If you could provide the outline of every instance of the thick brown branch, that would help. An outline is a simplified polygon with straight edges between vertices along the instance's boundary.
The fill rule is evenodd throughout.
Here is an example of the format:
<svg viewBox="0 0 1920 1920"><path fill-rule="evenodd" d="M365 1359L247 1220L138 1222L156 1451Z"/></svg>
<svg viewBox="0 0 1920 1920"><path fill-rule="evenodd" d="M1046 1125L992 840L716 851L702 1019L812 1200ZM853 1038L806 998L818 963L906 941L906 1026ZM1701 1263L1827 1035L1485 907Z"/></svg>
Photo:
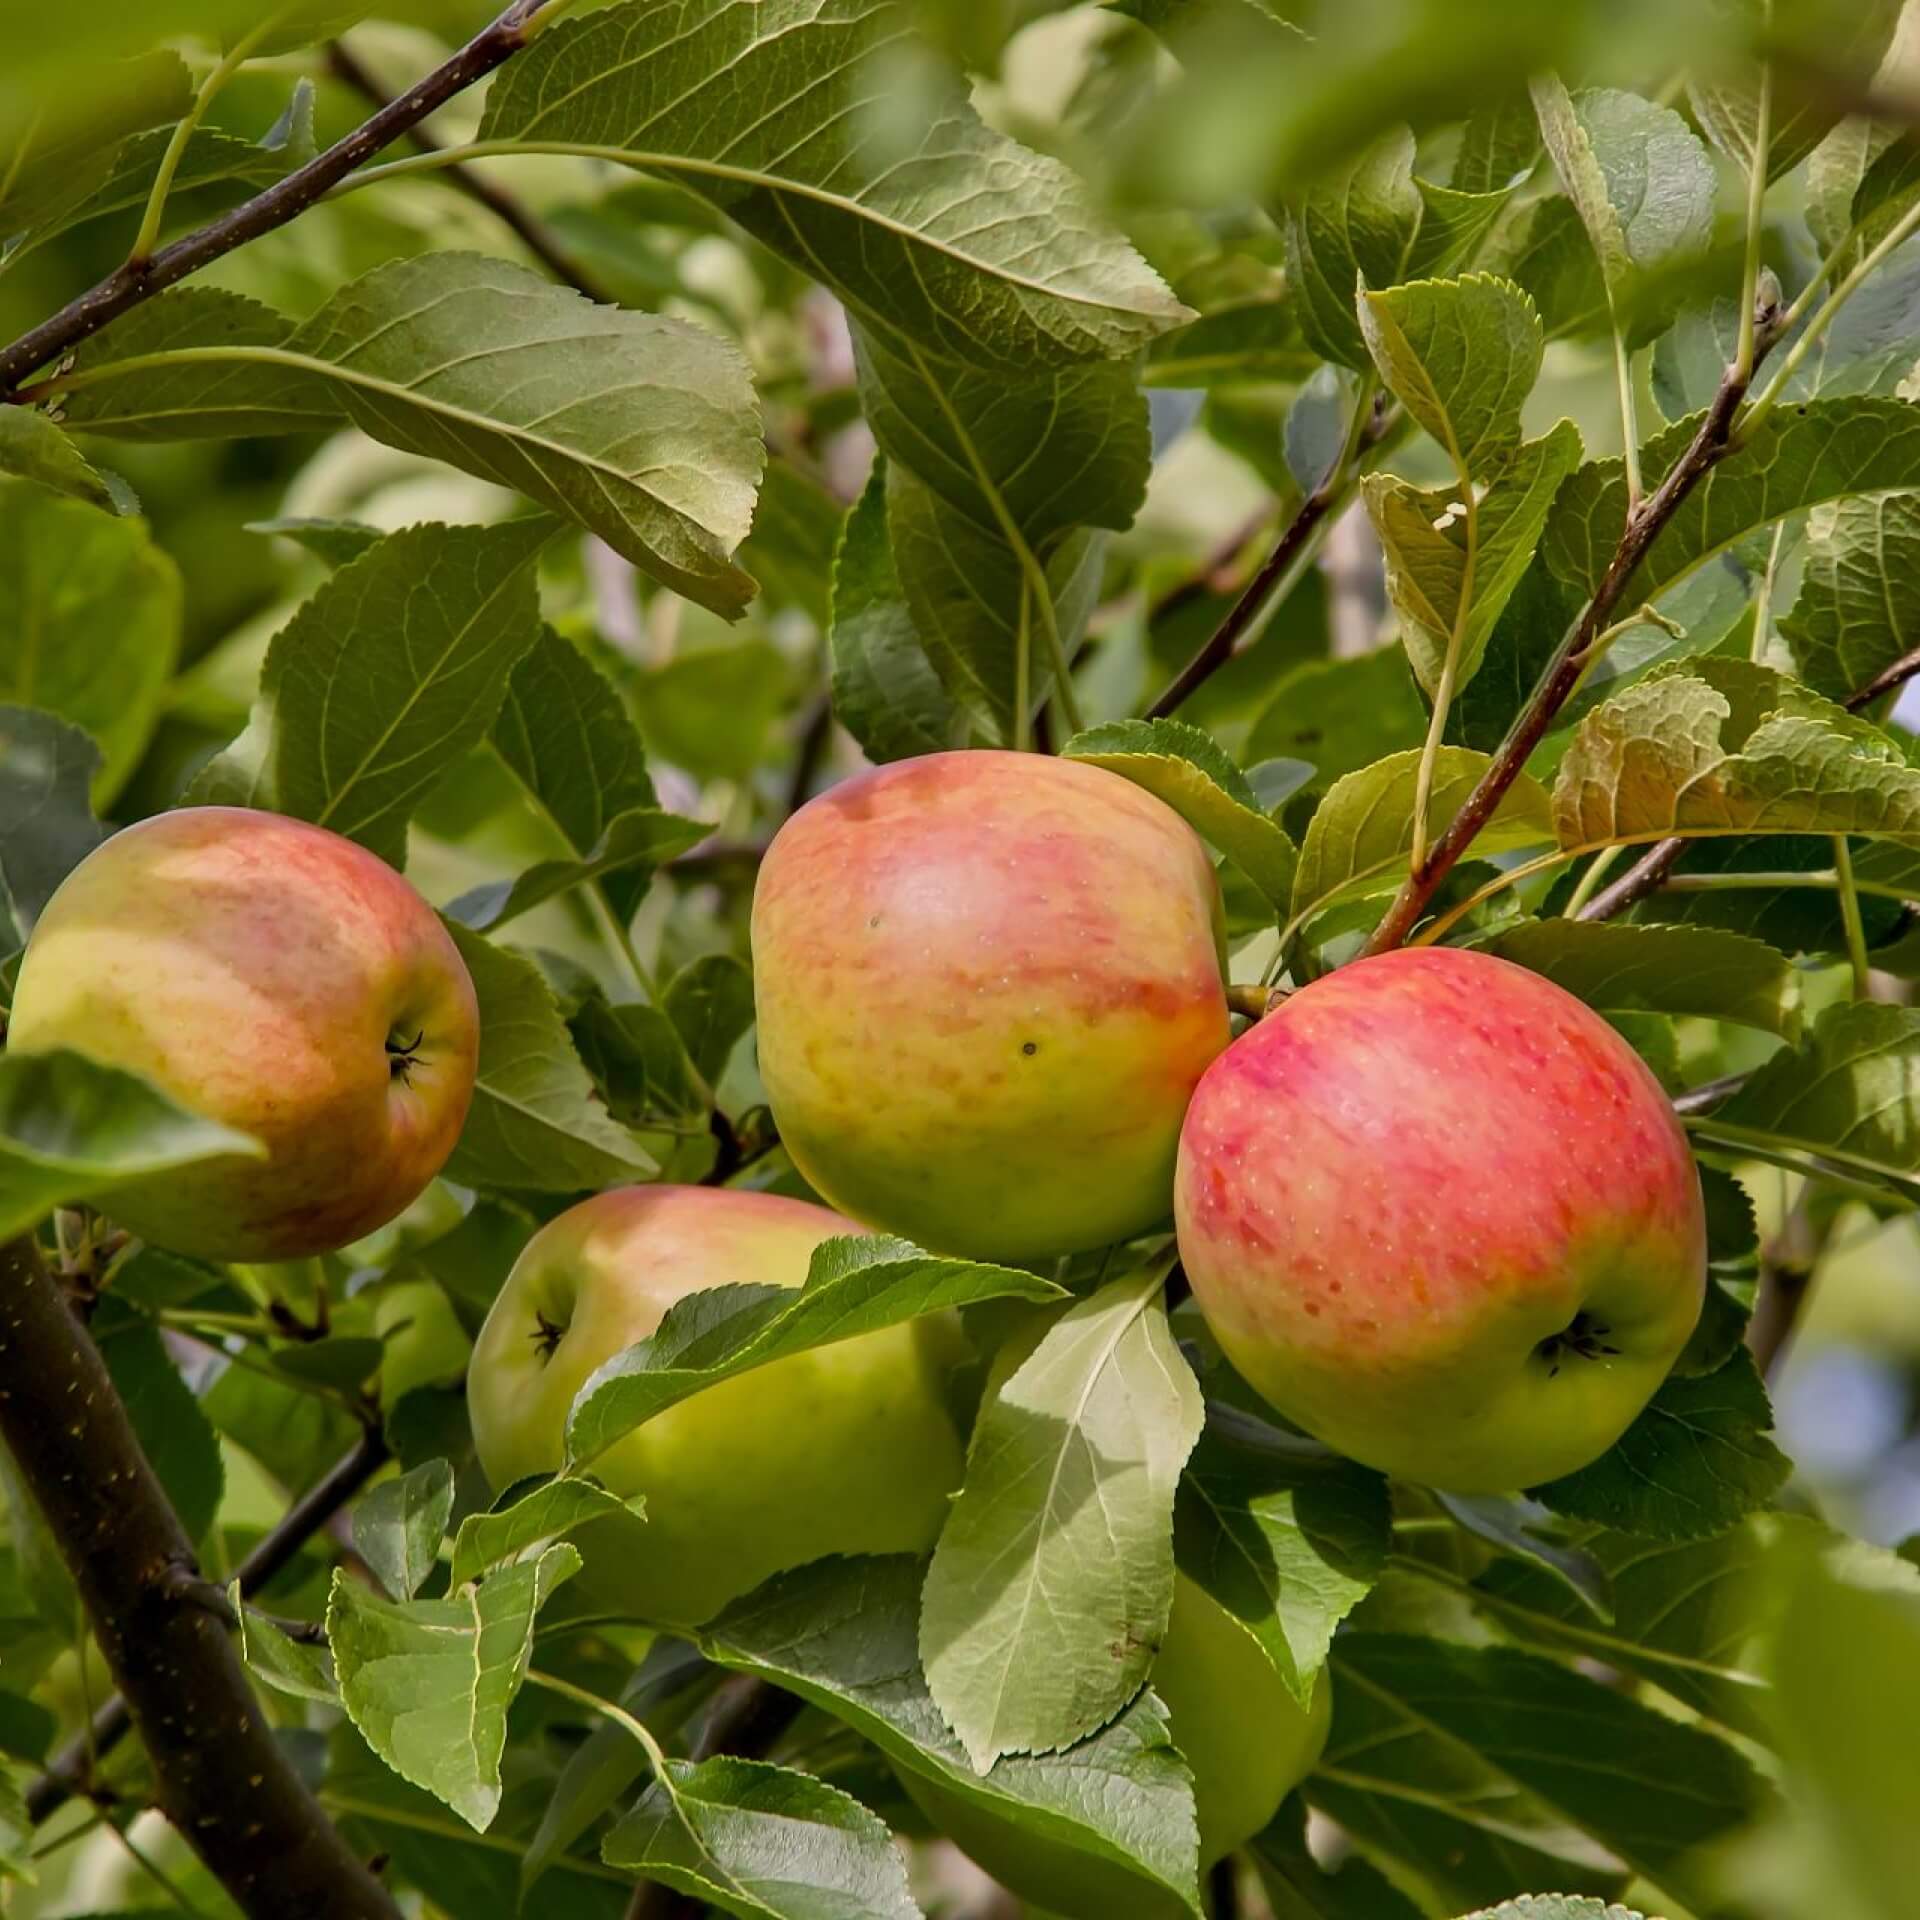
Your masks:
<svg viewBox="0 0 1920 1920"><path fill-rule="evenodd" d="M0 401L8 400L27 377L125 312L246 243L291 221L357 168L449 100L521 50L542 0L517 0L450 59L314 160L202 229L183 237L142 262L128 262L48 319L0 351Z"/></svg>
<svg viewBox="0 0 1920 1920"><path fill-rule="evenodd" d="M282 1920L399 1920L396 1904L327 1819L263 1719L224 1626L197 1606L183 1605L171 1586L194 1552L139 1444L102 1361L30 1236L0 1247L0 1432L47 1524L152 1762L160 1806L246 1914Z"/></svg>
<svg viewBox="0 0 1920 1920"><path fill-rule="evenodd" d="M323 1529L389 1457L379 1430L370 1428L359 1442L310 1488L254 1547L235 1572L243 1595L251 1597L271 1582L310 1538ZM78 1791L90 1765L119 1744L133 1726L125 1696L115 1694L98 1709L89 1728L70 1742L29 1787L26 1798L30 1818L37 1825Z"/></svg>
<svg viewBox="0 0 1920 1920"><path fill-rule="evenodd" d="M1400 947L1417 922L1429 901L1491 817L1585 673L1587 651L1607 627L1610 616L1649 549L1699 483L1730 449L1733 420L1749 389L1751 376L1741 377L1730 367L1692 440L1653 493L1631 512L1609 565L1576 624L1514 722L1488 768L1420 867L1411 874L1365 947L1369 955Z"/></svg>
<svg viewBox="0 0 1920 1920"><path fill-rule="evenodd" d="M559 280L600 304L617 304L615 297L562 243L549 225L533 212L517 196L472 166L456 163L439 170L445 180L496 217ZM329 71L375 106L383 110L392 104L391 97L343 40L330 43L327 52ZM418 126L408 129L409 142L422 152L441 152L440 143Z"/></svg>
<svg viewBox="0 0 1920 1920"><path fill-rule="evenodd" d="M1663 887L1687 847L1685 839L1671 837L1656 844L1622 877L1594 895L1577 916L1584 921L1606 921L1618 916ZM1920 649L1915 649L1874 675L1848 696L1843 704L1849 712L1860 712L1920 674Z"/></svg>

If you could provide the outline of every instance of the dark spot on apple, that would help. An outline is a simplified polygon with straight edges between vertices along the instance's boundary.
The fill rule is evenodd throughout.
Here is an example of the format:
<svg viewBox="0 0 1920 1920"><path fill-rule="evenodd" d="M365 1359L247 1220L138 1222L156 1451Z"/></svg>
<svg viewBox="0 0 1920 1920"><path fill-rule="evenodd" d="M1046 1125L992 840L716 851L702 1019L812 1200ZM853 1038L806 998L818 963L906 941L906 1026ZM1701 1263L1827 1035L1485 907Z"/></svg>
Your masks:
<svg viewBox="0 0 1920 1920"><path fill-rule="evenodd" d="M1022 1044L1021 1052L1026 1056L1036 1055L1038 1050L1037 1042L1028 1041Z"/></svg>

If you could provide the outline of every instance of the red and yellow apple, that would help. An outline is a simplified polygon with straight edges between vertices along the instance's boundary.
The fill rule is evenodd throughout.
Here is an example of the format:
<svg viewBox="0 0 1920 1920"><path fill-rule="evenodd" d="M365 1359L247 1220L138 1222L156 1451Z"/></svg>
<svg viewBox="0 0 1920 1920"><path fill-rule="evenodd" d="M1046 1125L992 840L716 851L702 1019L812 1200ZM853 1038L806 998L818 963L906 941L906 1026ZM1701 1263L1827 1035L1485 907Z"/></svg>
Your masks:
<svg viewBox="0 0 1920 1920"><path fill-rule="evenodd" d="M1191 829L1160 800L1104 768L1040 755L971 750L899 762L851 778L806 805L778 832L760 868L752 914L760 1068L782 1141L807 1179L840 1210L942 1252L1027 1261L1102 1245L1144 1231L1167 1216L1180 1121L1197 1080L1227 1042L1221 895L1209 856Z"/></svg>
<svg viewBox="0 0 1920 1920"><path fill-rule="evenodd" d="M696 1623L778 1571L829 1554L927 1550L962 1474L963 1450L947 1400L950 1372L969 1350L955 1317L943 1312L789 1356L706 1389L658 1414L592 1462L590 1471L616 1494L645 1496L645 1520L594 1522L581 1535L594 1592L645 1621ZM468 1374L468 1400L480 1462L495 1489L563 1465L567 1416L579 1390L600 1364L653 1333L670 1306L694 1292L738 1283L800 1287L820 1242L861 1229L825 1209L776 1195L696 1187L619 1188L575 1205L542 1228L523 1250L482 1328Z"/></svg>
<svg viewBox="0 0 1920 1920"><path fill-rule="evenodd" d="M1171 1734L1192 1771L1202 1870L1265 1828L1287 1793L1311 1771L1326 1743L1330 1716L1330 1685L1323 1670L1308 1708L1303 1710L1246 1629L1197 1584L1180 1574L1167 1633L1149 1680L1168 1711ZM985 1872L1028 1903L1071 1920L1176 1920L1187 1911L1171 1893L1111 1862L1019 1827L945 1787L902 1769L899 1776L911 1799Z"/></svg>
<svg viewBox="0 0 1920 1920"><path fill-rule="evenodd" d="M266 1157L228 1156L113 1191L110 1214L140 1237L180 1251L225 1260L272 1261L331 1251L382 1226L417 1198L452 1153L471 1099L478 1049L478 1013L470 977L445 929L405 880L369 851L324 829L265 811L210 806L164 813L113 834L64 880L35 926L20 969L7 1043L18 1052L68 1048L145 1078L185 1108L256 1137Z"/></svg>
<svg viewBox="0 0 1920 1920"><path fill-rule="evenodd" d="M1241 1038L1207 1072L1186 1115L1175 1189L1179 1249L1199 1307L1231 1363L1282 1415L1341 1452L1404 1479L1465 1493L1531 1487L1586 1466L1616 1441L1658 1388L1696 1324L1705 1285L1705 1226L1700 1184L1680 1126L1652 1073L1602 1018L1549 981L1493 956L1436 947L1362 959L1302 989Z"/></svg>

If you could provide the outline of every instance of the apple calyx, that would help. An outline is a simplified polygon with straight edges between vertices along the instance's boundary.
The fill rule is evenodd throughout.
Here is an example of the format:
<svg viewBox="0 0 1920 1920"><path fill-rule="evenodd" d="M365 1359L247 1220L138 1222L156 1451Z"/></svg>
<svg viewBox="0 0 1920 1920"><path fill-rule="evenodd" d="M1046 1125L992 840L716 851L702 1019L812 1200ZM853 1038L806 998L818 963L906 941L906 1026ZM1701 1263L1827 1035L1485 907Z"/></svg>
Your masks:
<svg viewBox="0 0 1920 1920"><path fill-rule="evenodd" d="M564 1336L567 1329L548 1319L544 1312L535 1309L536 1329L529 1337L534 1343L540 1359L544 1363L550 1360Z"/></svg>
<svg viewBox="0 0 1920 1920"><path fill-rule="evenodd" d="M404 1086L411 1088L411 1071L418 1061L420 1048L424 1039L424 1028L418 1028L410 1040L402 1038L396 1033L389 1035L385 1043L385 1050L388 1056L390 1077L397 1080Z"/></svg>
<svg viewBox="0 0 1920 1920"><path fill-rule="evenodd" d="M1541 1359L1549 1364L1549 1377L1558 1376L1564 1355L1570 1355L1593 1362L1605 1356L1617 1356L1621 1349L1604 1343L1611 1330L1593 1319L1585 1309L1580 1309L1565 1329L1541 1341L1536 1351Z"/></svg>

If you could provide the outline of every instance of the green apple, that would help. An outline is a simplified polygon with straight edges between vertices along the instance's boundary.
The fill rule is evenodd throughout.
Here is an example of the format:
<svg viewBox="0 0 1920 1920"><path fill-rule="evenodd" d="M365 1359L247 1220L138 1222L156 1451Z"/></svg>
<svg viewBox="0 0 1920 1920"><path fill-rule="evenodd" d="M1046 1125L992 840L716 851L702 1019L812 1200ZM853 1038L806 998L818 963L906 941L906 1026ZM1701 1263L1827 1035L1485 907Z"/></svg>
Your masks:
<svg viewBox="0 0 1920 1920"><path fill-rule="evenodd" d="M645 1521L600 1523L586 1530L587 1576L639 1619L696 1623L778 1571L826 1555L929 1549L961 1477L964 1453L946 1399L949 1372L968 1352L955 1316L938 1313L788 1357L709 1388L663 1412L602 1454L590 1470L617 1494L646 1496ZM469 1372L468 1399L480 1461L495 1488L562 1466L566 1417L581 1386L602 1363L652 1333L673 1303L704 1289L741 1283L800 1287L820 1242L861 1229L823 1208L779 1196L724 1189L656 1185L612 1190L576 1205L538 1231L517 1260L481 1331Z"/></svg>
<svg viewBox="0 0 1920 1920"><path fill-rule="evenodd" d="M411 1280L384 1287L374 1304L374 1330L383 1343L378 1382L381 1406L390 1409L407 1393L421 1387L453 1387L467 1370L473 1345L444 1289L433 1280Z"/></svg>
<svg viewBox="0 0 1920 1920"><path fill-rule="evenodd" d="M396 1217L427 1185L451 1154L471 1100L478 1049L478 1010L468 973L444 927L404 879L363 847L321 828L263 811L209 806L161 814L118 832L87 856L59 887L34 928L19 974L7 1042L17 1052L66 1048L144 1077L184 1107L258 1138L266 1158L228 1157L113 1190L112 1217L145 1240L218 1260L280 1261L334 1250Z"/></svg>
<svg viewBox="0 0 1920 1920"><path fill-rule="evenodd" d="M778 832L759 870L752 913L760 1069L783 1142L810 1182L840 1210L944 1252L1021 1262L1103 1245L1143 1231L1167 1217L1180 1120L1199 1076L1227 1043L1221 895L1208 853L1178 814L1131 782L1093 765L1034 754L975 751L900 761L851 778L802 807Z"/></svg>
<svg viewBox="0 0 1920 1920"><path fill-rule="evenodd" d="M1683 1133L1655 1077L1607 1022L1555 985L1502 959L1464 950L1429 947L1357 961L1302 989L1235 1043L1202 1080L1185 1123L1175 1195L1179 1246L1196 1301L1232 1365L1284 1416L1343 1453L1409 1481L1470 1493L1530 1487L1575 1471L1611 1447L1657 1390L1692 1332L1704 1298L1706 1247L1702 1189Z"/></svg>
<svg viewBox="0 0 1920 1920"><path fill-rule="evenodd" d="M1302 1709L1248 1632L1195 1582L1180 1574L1166 1637L1149 1680L1168 1710L1172 1733L1193 1775L1202 1869L1250 1839L1271 1820L1285 1796L1313 1767L1325 1745L1330 1717L1330 1687L1323 1670L1308 1708ZM1180 1920L1181 1902L1155 1884L1058 1841L1026 1831L941 1786L902 1768L901 1783L926 1815L997 1882L1036 1907L1077 1920Z"/></svg>

